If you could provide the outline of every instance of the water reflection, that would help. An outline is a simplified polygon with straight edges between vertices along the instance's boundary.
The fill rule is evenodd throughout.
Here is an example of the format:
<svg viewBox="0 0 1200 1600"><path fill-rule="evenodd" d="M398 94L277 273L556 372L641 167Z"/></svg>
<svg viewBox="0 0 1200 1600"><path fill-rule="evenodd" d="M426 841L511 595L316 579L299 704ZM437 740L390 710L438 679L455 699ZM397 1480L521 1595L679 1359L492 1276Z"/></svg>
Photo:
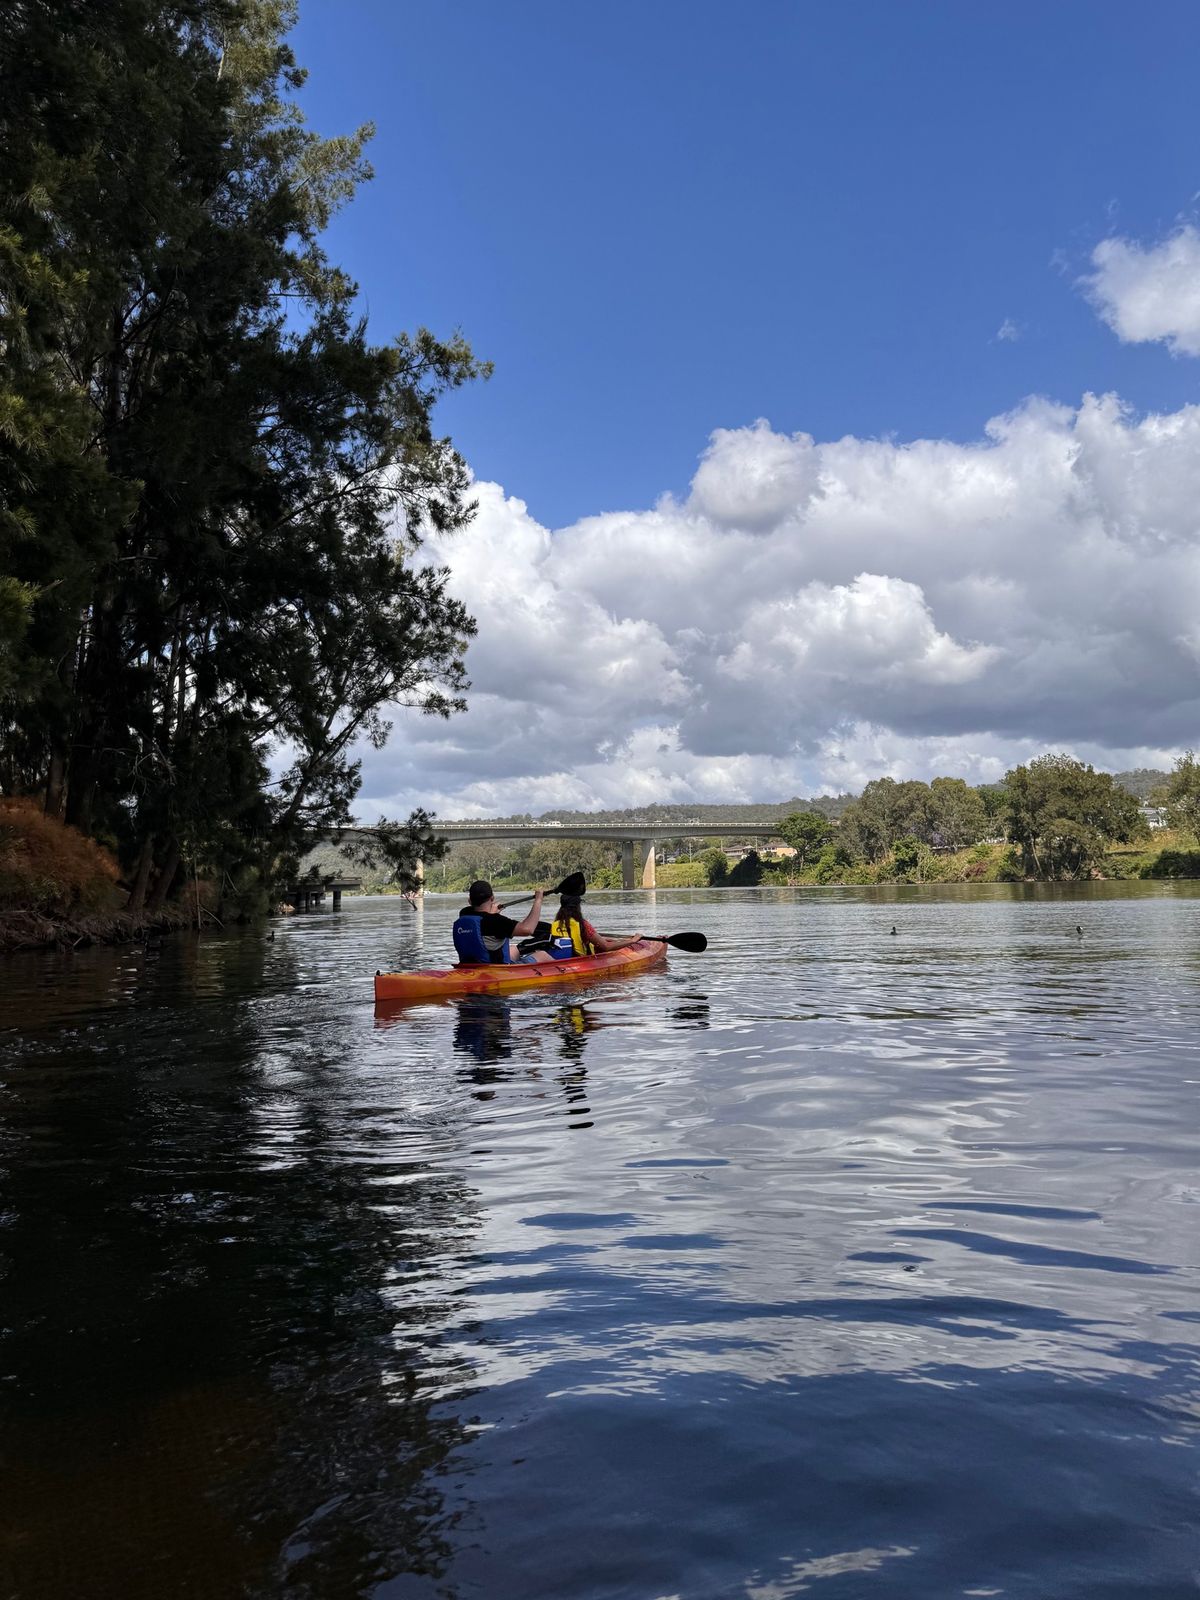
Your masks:
<svg viewBox="0 0 1200 1600"><path fill-rule="evenodd" d="M686 1027L690 1026L700 1029L707 1029L710 1025L711 1009L706 995L698 993L688 995L681 1001L672 1006L671 1015L676 1022Z"/></svg>
<svg viewBox="0 0 1200 1600"><path fill-rule="evenodd" d="M249 942L178 943L165 958L172 993L191 1000L187 1045L153 1006L139 1016L140 1050L131 1035L96 1041L88 1027L53 1052L18 1052L6 1062L0 1176L5 1304L0 1340L5 1456L0 1478L0 1588L15 1595L108 1597L265 1594L366 1596L395 1575L445 1572L450 1522L434 1477L463 1443L465 1423L441 1402L471 1379L461 1356L437 1360L438 1329L456 1309L444 1291L439 1263L478 1232L478 1195L450 1165L398 1157L386 1099L373 1105L342 1095L334 1078L348 1057L328 1035L319 1065L306 1059L303 1030L262 1026L253 998L264 983L265 949ZM107 962L105 1005L124 1003L124 961Z"/></svg>
<svg viewBox="0 0 1200 1600"><path fill-rule="evenodd" d="M595 1010L576 1002L547 1008L541 1000L522 1003L500 996L471 996L453 1002L455 1019L452 1047L476 1063L463 1073L478 1101L495 1099L498 1085L522 1076L532 1083L544 1082L555 1054L563 1065L548 1075L562 1093L571 1129L590 1129L586 1070L583 1059L589 1034L605 1026ZM514 1025L514 1012L520 1023L519 1032Z"/></svg>

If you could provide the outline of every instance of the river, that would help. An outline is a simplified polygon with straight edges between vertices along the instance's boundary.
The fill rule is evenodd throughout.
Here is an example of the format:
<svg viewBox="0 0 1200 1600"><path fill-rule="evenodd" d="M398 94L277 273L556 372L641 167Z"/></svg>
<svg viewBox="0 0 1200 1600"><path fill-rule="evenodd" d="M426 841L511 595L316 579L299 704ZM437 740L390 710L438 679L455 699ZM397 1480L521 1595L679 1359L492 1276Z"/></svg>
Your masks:
<svg viewBox="0 0 1200 1600"><path fill-rule="evenodd" d="M263 929L167 939L160 955L127 948L9 958L0 968L0 1588L5 1600L302 1600L713 1600L1180 1597L1197 1594L1200 1281L1200 885L1100 884L1055 890L1014 887L669 892L590 897L593 920L612 931L702 929L709 952L575 992L374 1012L374 969L441 963L457 901L370 899Z"/></svg>

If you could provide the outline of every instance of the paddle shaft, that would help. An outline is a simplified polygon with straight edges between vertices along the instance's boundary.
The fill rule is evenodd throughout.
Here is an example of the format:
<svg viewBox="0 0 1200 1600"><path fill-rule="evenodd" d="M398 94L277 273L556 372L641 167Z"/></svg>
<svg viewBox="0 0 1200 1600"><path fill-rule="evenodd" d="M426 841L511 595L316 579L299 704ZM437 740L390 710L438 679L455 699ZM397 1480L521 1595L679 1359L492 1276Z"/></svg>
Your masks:
<svg viewBox="0 0 1200 1600"><path fill-rule="evenodd" d="M540 891L544 894L564 896L577 895L581 896L586 891L586 883L581 874L572 874L554 889ZM500 908L501 910L533 899L538 891L534 891L503 903Z"/></svg>
<svg viewBox="0 0 1200 1600"><path fill-rule="evenodd" d="M667 936L642 934L641 939L651 942L662 942L672 947L693 953L702 953L707 947L707 939L703 934L688 931ZM611 935L608 937L629 937L620 935Z"/></svg>

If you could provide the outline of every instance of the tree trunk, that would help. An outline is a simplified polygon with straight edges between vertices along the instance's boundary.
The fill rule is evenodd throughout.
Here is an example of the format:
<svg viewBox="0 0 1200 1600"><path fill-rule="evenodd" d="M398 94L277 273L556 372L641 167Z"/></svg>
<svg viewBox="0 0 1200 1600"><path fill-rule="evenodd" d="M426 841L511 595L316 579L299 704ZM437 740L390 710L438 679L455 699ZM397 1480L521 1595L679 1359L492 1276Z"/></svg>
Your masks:
<svg viewBox="0 0 1200 1600"><path fill-rule="evenodd" d="M66 783L66 760L61 750L55 749L51 755L48 770L44 808L45 814L56 818L62 816Z"/></svg>
<svg viewBox="0 0 1200 1600"><path fill-rule="evenodd" d="M162 910L175 880L180 862L181 848L179 839L173 835L169 843L163 864L148 903L148 910L155 912Z"/></svg>
<svg viewBox="0 0 1200 1600"><path fill-rule="evenodd" d="M132 916L139 916L143 911L153 863L154 836L150 834L144 842L139 857L133 885L128 900L126 909Z"/></svg>
<svg viewBox="0 0 1200 1600"><path fill-rule="evenodd" d="M92 772L94 764L90 753L78 763L83 769L78 780L73 772L67 794L64 821L90 836L93 802L96 790L96 785Z"/></svg>

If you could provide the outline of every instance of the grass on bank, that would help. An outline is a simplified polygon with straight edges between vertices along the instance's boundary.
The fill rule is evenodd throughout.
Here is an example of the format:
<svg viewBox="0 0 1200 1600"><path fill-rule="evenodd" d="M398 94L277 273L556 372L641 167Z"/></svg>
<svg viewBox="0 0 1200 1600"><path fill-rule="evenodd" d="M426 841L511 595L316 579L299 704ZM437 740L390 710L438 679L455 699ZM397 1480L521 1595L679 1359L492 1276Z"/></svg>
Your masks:
<svg viewBox="0 0 1200 1600"><path fill-rule="evenodd" d="M169 905L152 916L132 917L122 909L126 899L117 859L109 850L56 818L47 816L35 800L3 797L0 801L0 952L54 946L67 947L128 941L149 927L164 929L186 926L193 918L189 908Z"/></svg>
<svg viewBox="0 0 1200 1600"><path fill-rule="evenodd" d="M52 917L117 910L123 897L117 886L121 871L114 856L99 844L54 817L47 816L33 799L0 799L0 912L21 911Z"/></svg>

